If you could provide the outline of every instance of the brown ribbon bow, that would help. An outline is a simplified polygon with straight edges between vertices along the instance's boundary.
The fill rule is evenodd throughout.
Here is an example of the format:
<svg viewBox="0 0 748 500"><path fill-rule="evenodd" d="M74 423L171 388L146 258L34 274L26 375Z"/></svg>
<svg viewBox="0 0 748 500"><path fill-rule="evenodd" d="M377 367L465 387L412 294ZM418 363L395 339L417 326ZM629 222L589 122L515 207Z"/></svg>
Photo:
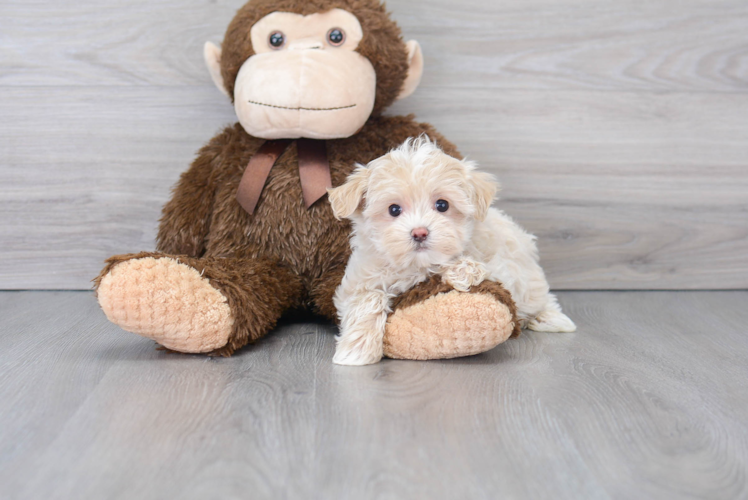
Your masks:
<svg viewBox="0 0 748 500"><path fill-rule="evenodd" d="M332 185L325 141L308 139L298 139L297 144L299 167L299 174L305 206L309 208L324 195ZM251 159L241 179L236 197L238 202L249 214L253 214L271 169L277 160L294 140L266 140Z"/></svg>

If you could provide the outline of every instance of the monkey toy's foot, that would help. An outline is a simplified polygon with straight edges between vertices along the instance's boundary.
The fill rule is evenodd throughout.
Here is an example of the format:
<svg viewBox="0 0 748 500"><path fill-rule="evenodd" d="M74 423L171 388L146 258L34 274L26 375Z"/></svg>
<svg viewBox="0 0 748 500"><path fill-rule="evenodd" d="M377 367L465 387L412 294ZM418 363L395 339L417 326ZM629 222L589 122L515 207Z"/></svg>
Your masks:
<svg viewBox="0 0 748 500"><path fill-rule="evenodd" d="M178 258L145 256L138 255L114 257L96 281L98 300L108 319L126 330L154 340L169 349L185 353L207 353L225 346L231 334L234 320L226 298L195 268L180 262Z"/></svg>
<svg viewBox="0 0 748 500"><path fill-rule="evenodd" d="M511 337L519 334L520 326L516 316L516 308L509 293L497 282L485 281L479 285L471 287L468 292L459 292L441 281L440 276L434 276L428 281L420 284L396 299L393 305L393 312L388 319L384 340L384 355L391 358L420 360L453 358L477 354L491 349Z"/></svg>

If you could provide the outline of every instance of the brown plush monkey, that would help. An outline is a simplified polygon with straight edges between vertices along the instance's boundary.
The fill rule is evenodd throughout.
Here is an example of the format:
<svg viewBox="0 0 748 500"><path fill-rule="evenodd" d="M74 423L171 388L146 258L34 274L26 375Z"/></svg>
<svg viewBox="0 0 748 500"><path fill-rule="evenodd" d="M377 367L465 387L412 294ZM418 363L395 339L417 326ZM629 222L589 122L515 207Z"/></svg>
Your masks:
<svg viewBox="0 0 748 500"><path fill-rule="evenodd" d="M307 308L334 321L337 315L331 298L342 277L349 255L349 223L335 220L325 195L325 187L342 185L356 162L366 164L412 137L425 133L451 155L458 156L456 148L427 124L415 122L411 117L386 117L381 114L395 100L409 95L420 82L423 60L417 42L402 42L400 31L378 0L253 0L240 9L228 29L221 49L206 43L205 58L215 84L233 100L239 121L211 140L176 185L172 199L164 206L156 252L112 256L95 282L99 303L111 322L178 352L228 355L269 332L286 309ZM518 331L513 301L499 283L485 282L468 293L455 292L435 278L396 299L385 337L385 355L398 358L425 359L463 356L488 350Z"/></svg>

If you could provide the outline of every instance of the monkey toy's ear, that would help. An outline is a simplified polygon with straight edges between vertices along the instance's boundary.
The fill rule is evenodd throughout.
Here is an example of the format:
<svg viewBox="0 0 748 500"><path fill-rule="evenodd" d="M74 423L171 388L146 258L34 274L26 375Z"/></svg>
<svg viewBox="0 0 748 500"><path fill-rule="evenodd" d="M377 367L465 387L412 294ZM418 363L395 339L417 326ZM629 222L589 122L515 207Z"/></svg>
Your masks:
<svg viewBox="0 0 748 500"><path fill-rule="evenodd" d="M370 170L363 165L358 164L355 170L348 178L346 183L336 188L328 188L328 196L334 215L338 220L349 217L355 213L362 203L367 188Z"/></svg>
<svg viewBox="0 0 748 500"><path fill-rule="evenodd" d="M408 63L409 67L407 75L400 93L397 98L398 100L409 96L415 91L421 80L424 66L423 55L419 43L413 39L405 43L408 51Z"/></svg>
<svg viewBox="0 0 748 500"><path fill-rule="evenodd" d="M220 61L221 59L221 48L209 41L204 44L204 59L214 83L217 87L224 95L228 96L228 93L225 87L221 71Z"/></svg>

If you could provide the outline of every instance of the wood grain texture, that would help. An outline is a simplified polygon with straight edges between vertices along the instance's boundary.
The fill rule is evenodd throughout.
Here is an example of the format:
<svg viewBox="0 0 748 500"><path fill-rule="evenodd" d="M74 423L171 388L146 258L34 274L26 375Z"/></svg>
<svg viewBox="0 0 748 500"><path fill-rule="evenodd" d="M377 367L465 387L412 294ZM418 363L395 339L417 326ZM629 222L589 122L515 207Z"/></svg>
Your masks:
<svg viewBox="0 0 748 500"><path fill-rule="evenodd" d="M662 0L654 2L635 0L505 0L500 2L439 0L423 1L393 0L386 2L407 37L417 38L423 47L426 60L425 86L480 87L511 89L542 89L671 90L743 92L748 85L748 46L744 35L748 25L748 7L743 0ZM209 81L201 57L204 40L220 41L231 17L244 0L163 0L155 3L142 0L114 0L103 3L92 0L25 1L7 0L0 6L2 57L0 61L0 85L200 85Z"/></svg>
<svg viewBox="0 0 748 500"><path fill-rule="evenodd" d="M407 37L421 41L427 61L421 90L392 109L431 122L468 155L499 176L504 188L499 205L538 236L543 263L553 287L571 289L683 289L748 287L748 49L748 4L742 1L686 1L510 0L499 2L436 0L428 3L398 0L387 2ZM14 0L0 4L0 198L0 289L85 289L108 255L152 248L160 206L197 149L224 125L234 121L231 105L212 87L200 55L204 40L218 41L241 0L146 2L142 0L33 2Z"/></svg>
<svg viewBox="0 0 748 500"><path fill-rule="evenodd" d="M361 369L331 365L334 343L332 326L286 323L264 340L229 359L164 354L152 342L124 332L107 322L89 293L53 292L0 292L0 486L4 498L290 498L535 498L663 498L733 499L748 496L748 393L746 389L748 345L748 292L565 292L559 297L565 310L580 327L575 335L526 333L482 355L456 360L423 362L387 361Z"/></svg>
<svg viewBox="0 0 748 500"><path fill-rule="evenodd" d="M748 157L748 95L712 94L643 95L638 93L446 90L437 93L426 89L410 103L397 104L395 110L425 109L419 117L439 124L441 130L486 169L497 174L504 187L500 206L538 236L543 263L554 288L739 288L748 284L748 173L742 160ZM0 183L3 242L0 275L5 288L85 288L108 255L153 248L157 219L173 183L191 159L196 146L232 119L231 108L210 88L123 87L117 89L117 99L91 94L91 89L65 87L39 95L34 89L0 88L0 111L24 116L15 122L0 124L0 131L8 140Z"/></svg>

